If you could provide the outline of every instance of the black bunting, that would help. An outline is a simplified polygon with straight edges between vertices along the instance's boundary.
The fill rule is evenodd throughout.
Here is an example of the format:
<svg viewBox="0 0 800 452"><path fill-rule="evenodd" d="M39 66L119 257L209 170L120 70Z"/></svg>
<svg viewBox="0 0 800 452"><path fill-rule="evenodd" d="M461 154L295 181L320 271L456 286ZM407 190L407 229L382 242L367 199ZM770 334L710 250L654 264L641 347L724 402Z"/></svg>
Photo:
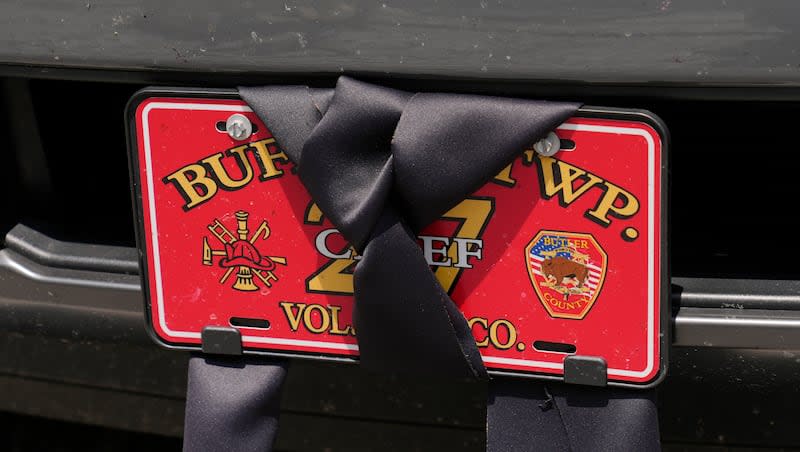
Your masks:
<svg viewBox="0 0 800 452"><path fill-rule="evenodd" d="M412 94L371 85L342 77L334 90L318 90L300 86L240 88L240 94L266 124L285 153L297 166L301 179L322 211L363 256L354 273L355 303L354 322L357 329L362 366L373 370L457 378L485 379L487 375L473 337L462 314L437 281L416 242L416 233L493 177L525 149L572 115L579 105L449 94ZM492 381L487 410L487 451L515 450L660 450L657 413L653 392L605 388L590 388L524 379L497 378ZM194 357L190 364L184 450L255 450L270 446L276 434L281 386L287 371L285 361L261 357L244 357L229 362Z"/></svg>
<svg viewBox="0 0 800 452"><path fill-rule="evenodd" d="M227 357L194 355L189 362L183 448L184 452L225 452L270 450L277 434L278 420L283 382L287 373L288 364L286 360L257 357Z"/></svg>
<svg viewBox="0 0 800 452"><path fill-rule="evenodd" d="M536 101L455 94L412 94L340 77L333 92L302 87L238 88L242 97L270 129L279 144L298 167L299 176L321 210L363 256L354 273L355 317L362 367L387 372L409 371L415 374L486 379L486 371L466 320L435 278L416 243L415 234L488 181L519 154L575 113L580 104Z"/></svg>

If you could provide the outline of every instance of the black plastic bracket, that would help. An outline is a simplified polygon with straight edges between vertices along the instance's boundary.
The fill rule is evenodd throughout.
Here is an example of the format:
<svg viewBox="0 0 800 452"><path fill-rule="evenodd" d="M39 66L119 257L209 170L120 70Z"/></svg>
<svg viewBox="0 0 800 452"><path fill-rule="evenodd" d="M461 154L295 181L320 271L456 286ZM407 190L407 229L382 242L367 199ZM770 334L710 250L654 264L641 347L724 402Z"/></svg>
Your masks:
<svg viewBox="0 0 800 452"><path fill-rule="evenodd" d="M231 327L211 326L207 326L203 328L201 335L202 352L207 354L230 355L243 355L241 339L241 334L239 330Z"/></svg>
<svg viewBox="0 0 800 452"><path fill-rule="evenodd" d="M564 379L565 383L604 387L607 385L607 363L602 357L572 355L565 358L563 364Z"/></svg>

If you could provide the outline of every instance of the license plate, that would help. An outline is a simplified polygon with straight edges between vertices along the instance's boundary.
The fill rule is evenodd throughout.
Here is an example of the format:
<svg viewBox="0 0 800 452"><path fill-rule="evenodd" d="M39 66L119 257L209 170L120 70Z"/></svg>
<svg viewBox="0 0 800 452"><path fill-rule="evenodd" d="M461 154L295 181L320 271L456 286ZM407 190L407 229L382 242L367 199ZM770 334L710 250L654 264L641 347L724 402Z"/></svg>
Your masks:
<svg viewBox="0 0 800 452"><path fill-rule="evenodd" d="M518 159L420 233L419 244L437 278L467 319L489 372L558 379L564 372L564 358L572 355L604 358L610 384L646 386L656 383L667 365L668 285L665 246L666 167L665 132L658 119L648 112L600 108L584 108L556 130L563 147L554 157L542 157L531 149L521 149ZM331 359L357 360L358 348L353 320L353 270L359 258L312 200L269 130L233 91L147 89L135 95L128 108L130 157L148 327L160 343L172 348L200 349L202 329L207 326L235 327L240 331L244 352ZM235 141L224 131L225 120L235 112L246 115L256 130L246 141Z"/></svg>

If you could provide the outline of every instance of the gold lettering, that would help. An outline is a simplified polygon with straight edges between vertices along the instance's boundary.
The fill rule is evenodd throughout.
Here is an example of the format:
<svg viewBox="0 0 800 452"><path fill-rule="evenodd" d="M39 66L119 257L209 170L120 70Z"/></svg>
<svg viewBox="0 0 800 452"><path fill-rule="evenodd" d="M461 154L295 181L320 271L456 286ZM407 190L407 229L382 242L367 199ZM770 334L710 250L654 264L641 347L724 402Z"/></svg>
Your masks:
<svg viewBox="0 0 800 452"><path fill-rule="evenodd" d="M303 313L307 305L301 303L281 302L279 304L284 311L292 331L297 331ZM294 308L298 308L295 313Z"/></svg>
<svg viewBox="0 0 800 452"><path fill-rule="evenodd" d="M492 344L497 348L503 350L509 349L516 344L517 334L515 327L510 321L503 319L498 319L492 323L489 329L490 337ZM507 338L505 342L501 342L498 332L498 329L502 326L506 331Z"/></svg>
<svg viewBox="0 0 800 452"><path fill-rule="evenodd" d="M607 189L593 210L588 211L587 215L596 220L603 225L609 225L611 221L609 216L621 219L630 217L637 213L639 209L639 201L630 193L615 185L606 182ZM620 205L617 204L619 200Z"/></svg>
<svg viewBox="0 0 800 452"><path fill-rule="evenodd" d="M289 161L289 159L283 151L278 151L274 153L270 153L267 145L274 143L274 139L271 138L250 143L258 159L259 165L262 173L259 178L262 181L278 177L284 174L283 170L278 169L275 162L278 161L285 163Z"/></svg>
<svg viewBox="0 0 800 452"><path fill-rule="evenodd" d="M163 178L165 183L172 182L186 203L182 208L186 211L203 203L215 195L218 190L217 184L212 178L208 177L206 169L203 165L197 164L190 164Z"/></svg>
<svg viewBox="0 0 800 452"><path fill-rule="evenodd" d="M339 306L327 306L331 313L331 325L330 334L341 335L350 335L352 328L348 325L342 330L339 325L339 314L342 308Z"/></svg>
<svg viewBox="0 0 800 452"><path fill-rule="evenodd" d="M303 314L303 321L306 328L313 333L319 334L327 331L330 325L330 315L327 309L320 305L316 304L312 304L306 308ZM320 327L315 327L313 320L312 313L315 311L319 313L320 323Z"/></svg>
<svg viewBox="0 0 800 452"><path fill-rule="evenodd" d="M523 153L521 157L521 160L524 166L530 166L534 161L536 155L534 150L532 149L528 149L523 152Z"/></svg>
<svg viewBox="0 0 800 452"><path fill-rule="evenodd" d="M479 239L494 209L494 199L466 198L460 203L441 216L444 219L460 221L454 233L455 238ZM459 267L445 267L441 266L434 269L434 274L445 291L450 292L459 274L464 269ZM457 242L453 241L448 248L447 256L455 262L459 261Z"/></svg>
<svg viewBox="0 0 800 452"><path fill-rule="evenodd" d="M512 163L507 166L499 173L493 178L493 182L508 187L513 187L516 185L516 181L511 175L513 163Z"/></svg>
<svg viewBox="0 0 800 452"><path fill-rule="evenodd" d="M253 170L247 157L244 150L249 146L245 145L225 151L227 155L233 156L237 160L237 164L242 174L242 179L236 180L231 178L221 161L223 157L223 153L214 154L200 161L209 166L212 172L223 188L234 190L242 187L250 182L253 176Z"/></svg>
<svg viewBox="0 0 800 452"><path fill-rule="evenodd" d="M353 294L353 274L346 270L357 261L352 256L348 259L331 259L314 274L309 277L306 281L306 290L309 292L322 293Z"/></svg>
<svg viewBox="0 0 800 452"><path fill-rule="evenodd" d="M454 233L455 238L480 239L481 234L490 218L494 208L494 198L467 198L444 214L442 218L448 220L455 220L459 222ZM347 258L332 259L328 261L306 280L306 291L320 293L353 294L353 274L349 270L357 261L355 251ZM450 291L460 273L464 268L455 266L449 267L438 266L434 272L437 279L445 291ZM306 209L305 222L312 222L316 220L321 221L321 213L315 205L311 205ZM459 262L458 242L454 240L447 248L447 256L454 262Z"/></svg>
<svg viewBox="0 0 800 452"><path fill-rule="evenodd" d="M317 204L311 201L308 206L305 215L305 222L309 224L313 224L317 225L322 224L324 216L321 210L317 205Z"/></svg>
<svg viewBox="0 0 800 452"><path fill-rule="evenodd" d="M561 205L565 207L572 203L591 188L596 185L603 182L602 179L584 170L559 160L550 157L538 156L539 178L542 190L542 196L549 199L557 195ZM581 185L575 186L575 181L582 181ZM554 170L557 165L558 171Z"/></svg>
<svg viewBox="0 0 800 452"><path fill-rule="evenodd" d="M488 319L484 318L477 317L468 319L467 323L472 331L475 324L479 324L486 332L489 328ZM489 343L489 335L487 334L482 340L478 340L476 336L476 345L479 347L488 347ZM475 332L473 331L473 336L475 336Z"/></svg>

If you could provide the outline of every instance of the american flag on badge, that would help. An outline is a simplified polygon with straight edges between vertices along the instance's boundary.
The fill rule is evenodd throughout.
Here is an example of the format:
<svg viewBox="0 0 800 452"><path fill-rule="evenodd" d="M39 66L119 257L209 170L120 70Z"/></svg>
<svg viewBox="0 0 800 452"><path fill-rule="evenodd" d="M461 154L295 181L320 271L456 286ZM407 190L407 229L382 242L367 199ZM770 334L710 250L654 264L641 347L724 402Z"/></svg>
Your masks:
<svg viewBox="0 0 800 452"><path fill-rule="evenodd" d="M526 248L526 263L533 287L547 311L552 317L580 319L586 315L596 299L604 281L607 256L595 239L588 234L553 231L540 231Z"/></svg>

